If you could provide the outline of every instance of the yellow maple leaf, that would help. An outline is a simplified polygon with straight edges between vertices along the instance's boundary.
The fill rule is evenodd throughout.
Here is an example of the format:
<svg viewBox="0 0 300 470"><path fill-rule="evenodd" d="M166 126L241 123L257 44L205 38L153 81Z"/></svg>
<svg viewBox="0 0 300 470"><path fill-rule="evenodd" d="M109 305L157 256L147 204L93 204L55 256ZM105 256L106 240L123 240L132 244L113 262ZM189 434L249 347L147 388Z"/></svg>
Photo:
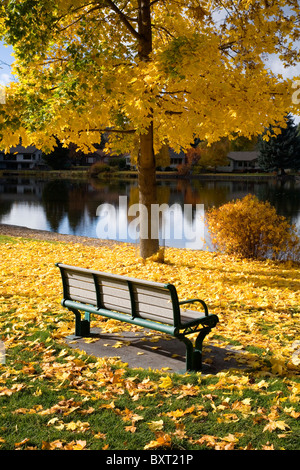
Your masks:
<svg viewBox="0 0 300 470"><path fill-rule="evenodd" d="M160 382L159 387L163 389L171 388L173 385L173 384L172 380L170 376L165 376L167 377L162 377Z"/></svg>
<svg viewBox="0 0 300 470"><path fill-rule="evenodd" d="M157 438L156 440L153 440L148 444L144 447L144 450L155 449L163 446L166 447L166 446L169 447L171 446L171 436L167 434L158 433Z"/></svg>
<svg viewBox="0 0 300 470"><path fill-rule="evenodd" d="M277 429L284 430L289 429L289 426L283 421L269 421L269 423L264 427L263 432L268 431L272 432L273 431Z"/></svg>
<svg viewBox="0 0 300 470"><path fill-rule="evenodd" d="M133 425L129 425L131 426L126 426L125 429L126 433L127 432L135 433L137 428Z"/></svg>
<svg viewBox="0 0 300 470"><path fill-rule="evenodd" d="M154 421L147 423L150 429L150 430L154 432L159 431L163 429L163 424L164 426L163 420L157 420L159 421Z"/></svg>

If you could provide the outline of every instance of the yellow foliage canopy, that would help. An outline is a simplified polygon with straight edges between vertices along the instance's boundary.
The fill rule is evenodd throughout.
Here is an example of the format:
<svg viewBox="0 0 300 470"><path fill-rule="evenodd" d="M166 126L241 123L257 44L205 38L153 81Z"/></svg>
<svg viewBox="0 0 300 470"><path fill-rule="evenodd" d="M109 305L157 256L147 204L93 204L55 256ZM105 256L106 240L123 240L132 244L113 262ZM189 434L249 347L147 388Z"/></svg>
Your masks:
<svg viewBox="0 0 300 470"><path fill-rule="evenodd" d="M105 130L111 130L110 147L116 151L121 150L131 151L134 156L137 146L137 136L146 132L152 121L154 126L154 146L156 154L167 143L176 150L189 147L195 136L210 143L219 140L222 136L241 135L250 136L260 134L268 124L284 125L284 116L288 110L292 111L292 81L278 79L267 67L263 59L268 55L278 53L286 66L292 65L300 58L296 44L299 34L296 18L300 11L297 0L290 0L288 10L285 0L250 0L224 1L208 0L201 3L197 0L181 1L143 2L150 7L151 23L151 48L146 61L141 59L139 52L144 39L137 27L141 6L136 0L125 2L114 1L91 3L86 1L44 0L33 4L28 0L12 1L4 0L0 12L0 33L6 42L14 46L16 61L13 69L18 80L7 88L6 103L0 118L3 148L17 143L21 134L24 146L33 143L46 150L52 150L55 135L66 145L71 142L86 152L99 138L99 134Z"/></svg>

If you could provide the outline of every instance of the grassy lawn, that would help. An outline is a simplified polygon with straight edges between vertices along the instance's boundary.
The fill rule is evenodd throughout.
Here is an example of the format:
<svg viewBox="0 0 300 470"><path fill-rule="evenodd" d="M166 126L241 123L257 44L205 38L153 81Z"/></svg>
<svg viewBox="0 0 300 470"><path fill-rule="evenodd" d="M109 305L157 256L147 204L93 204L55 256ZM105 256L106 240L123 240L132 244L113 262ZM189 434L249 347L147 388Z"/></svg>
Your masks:
<svg viewBox="0 0 300 470"><path fill-rule="evenodd" d="M175 451L209 449L244 450L299 450L300 434L300 364L299 347L300 275L298 266L273 262L238 260L214 253L167 249L164 264L149 259L146 263L137 258L136 249L128 245L96 248L82 245L47 242L2 236L0 240L1 274L0 293L0 339L5 347L5 363L0 364L0 450L47 450L66 449L105 450L170 450ZM62 286L59 271L54 265L56 261L150 280L175 283L180 298L201 297L207 302L210 312L218 315L221 321L204 342L224 347L229 344L246 351L243 360L247 368L206 375L200 373L178 374L139 368L131 369L117 358L98 358L68 347L63 339L74 330L73 316L60 306ZM111 320L101 322L97 319L92 326L100 326L110 331L121 331L125 327Z"/></svg>

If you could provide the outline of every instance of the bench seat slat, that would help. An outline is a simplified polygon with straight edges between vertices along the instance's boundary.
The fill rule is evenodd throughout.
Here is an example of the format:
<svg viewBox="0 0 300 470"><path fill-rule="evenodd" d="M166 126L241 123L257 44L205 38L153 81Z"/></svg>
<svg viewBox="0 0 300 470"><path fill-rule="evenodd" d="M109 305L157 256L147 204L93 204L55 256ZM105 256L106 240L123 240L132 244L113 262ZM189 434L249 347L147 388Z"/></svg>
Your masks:
<svg viewBox="0 0 300 470"><path fill-rule="evenodd" d="M195 320L205 318L205 313L203 312L188 310L180 310L180 316L182 325L183 324L188 323Z"/></svg>
<svg viewBox="0 0 300 470"><path fill-rule="evenodd" d="M153 313L147 312L147 314L142 312L139 316L140 318L147 319L160 323L165 324L172 325L174 324L173 317L168 317L161 315L154 310L153 309Z"/></svg>

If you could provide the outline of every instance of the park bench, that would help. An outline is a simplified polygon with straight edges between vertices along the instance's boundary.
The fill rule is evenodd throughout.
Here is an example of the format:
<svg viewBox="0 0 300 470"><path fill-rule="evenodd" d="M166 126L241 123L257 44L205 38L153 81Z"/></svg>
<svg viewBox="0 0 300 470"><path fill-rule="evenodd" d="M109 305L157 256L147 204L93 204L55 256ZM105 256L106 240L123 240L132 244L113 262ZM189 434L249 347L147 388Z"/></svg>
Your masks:
<svg viewBox="0 0 300 470"><path fill-rule="evenodd" d="M63 297L61 304L75 314L75 334L73 338L90 336L90 315L95 314L168 334L184 342L186 347L186 370L202 370L202 344L205 337L218 322L218 315L208 314L208 309L204 301L199 299L194 299L179 301L176 289L174 285L131 278L58 263L56 265L60 270L63 287ZM200 303L204 311L200 313L194 310L181 310L182 305L196 303ZM198 334L194 343L187 336L198 332ZM83 320L81 312L85 312Z"/></svg>

